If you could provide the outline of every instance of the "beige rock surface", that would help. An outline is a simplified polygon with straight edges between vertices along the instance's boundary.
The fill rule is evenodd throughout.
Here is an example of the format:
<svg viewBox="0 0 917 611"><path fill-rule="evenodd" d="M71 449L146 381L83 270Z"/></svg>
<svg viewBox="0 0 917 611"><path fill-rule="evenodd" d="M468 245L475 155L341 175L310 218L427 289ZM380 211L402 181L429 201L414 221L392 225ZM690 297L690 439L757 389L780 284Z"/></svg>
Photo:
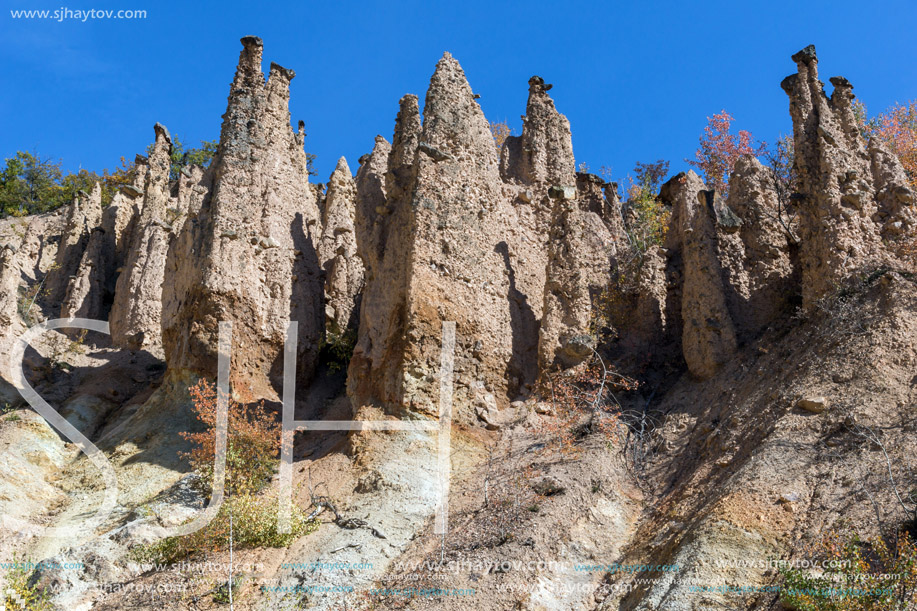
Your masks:
<svg viewBox="0 0 917 611"><path fill-rule="evenodd" d="M112 228L106 228L106 218L103 214L101 225L92 229L78 267L69 282L61 308L61 318L79 317L105 321L108 316L108 307L111 297L111 278L115 271L115 236ZM96 182L90 195L93 205L101 209L101 186Z"/></svg>
<svg viewBox="0 0 917 611"><path fill-rule="evenodd" d="M797 53L799 74L787 80L801 173L800 226L787 226L770 171L750 156L737 162L725 200L689 172L666 183L659 200L673 212L664 241L634 255L614 185L575 170L569 123L556 109L542 78L531 78L523 134L508 141L498 156L487 122L459 63L447 53L436 67L421 115L416 95L401 98L391 145L380 135L354 177L342 158L325 191L307 182L304 125L291 128L288 103L292 72L274 64L265 83L259 38L245 37L217 152L210 169L188 167L169 179L169 137L160 125L150 159L140 158L134 179L103 212L97 188L60 213L0 221L0 371L6 377L10 342L26 325L19 296L47 281L56 291L38 299L26 318L103 313L117 274L112 326L118 343L153 353L74 344L60 333L47 333L28 355L25 371L43 397L106 452L123 484L116 512L102 533L83 532L77 541L21 540L0 531L2 553L87 560L85 571L40 574L40 584L66 588L54 601L62 608L147 608L142 591L97 596L99 582L155 586L163 575L129 567L129 547L151 540L150 524L181 522L202 506L200 497L188 492L179 433L194 427L186 390L199 376L214 377L217 322L233 321L235 390L276 399L287 320L300 323L300 416L330 420L430 417L438 414L442 322L457 322L450 528L445 538L430 532L439 496L436 437L423 430L297 435L294 472L297 504L307 508L315 481L346 513L385 533L343 528L329 520L285 549L234 550L235 561L265 561L264 583L371 587L433 577L398 567L397 561L484 560L521 563L505 570L449 570L449 586L475 588L474 608L653 610L778 609L777 595L698 592L695 585L774 586L777 574L742 560L797 557L827 529L851 524L867 536L889 533L902 522L888 473L904 482L913 470L917 289L896 253L914 227L913 197L899 162L881 147L864 143L851 125L849 83L835 78L832 98L823 97L813 50ZM7 477L0 481L0 510L58 524L79 524L100 501L96 471L29 409L0 416L0 440L10 454ZM622 446L576 422L575 456L552 448L552 434L570 428L563 406L533 389L539 369L572 366L591 354L593 346L615 366L631 366L643 385L636 391L618 389ZM607 343L591 344L597 293L634 256L640 259L620 304L629 322ZM365 600L321 594L294 601L250 579L236 602L239 609L355 606ZM322 332L353 325L359 316L358 340L346 379L323 365L310 383ZM613 563L677 564L680 569L617 591L629 576L581 567ZM290 567L328 558L348 561L372 560L375 571L329 574ZM468 609L468 597L412 601L417 609ZM185 608L188 599L159 599L161 609ZM4 381L0 401L22 402ZM801 293L808 315L792 315ZM394 606L379 597L364 606ZM212 596L212 582L193 595ZM880 263L891 268L860 275Z"/></svg>
<svg viewBox="0 0 917 611"><path fill-rule="evenodd" d="M122 271L118 276L109 323L113 341L116 345L133 350L147 350L161 359L163 355L161 330L166 257L173 234L169 221L170 193L169 177L172 145L171 137L165 127L158 123L154 126L155 140L146 167L139 172L144 178L141 212L134 224Z"/></svg>
<svg viewBox="0 0 917 611"><path fill-rule="evenodd" d="M47 301L51 303L61 303L65 297L72 277L77 273L92 232L101 223L102 215L101 196L100 192L94 196L81 191L74 198L66 214L65 224L66 228L58 247L55 262L46 279Z"/></svg>
<svg viewBox="0 0 917 611"><path fill-rule="evenodd" d="M818 77L818 62L814 46L810 45L791 57L797 63L797 73L786 78L781 85L790 98L790 113L793 118L796 166L800 181L803 199L800 205L800 260L802 268L803 306L810 311L819 299L837 292L856 270L875 268L888 260L890 254L882 240L890 241L894 251L894 239L905 228L914 225L914 212L904 202L914 202L914 195L908 187L899 163L878 146L869 147L860 133L852 105L854 98L852 85L842 77L831 78L834 89L830 98L824 94L824 86Z"/></svg>
<svg viewBox="0 0 917 611"><path fill-rule="evenodd" d="M589 209L589 199L585 198L572 201L556 198L549 243L549 259L546 272L543 313L539 334L539 370L545 372L556 367L566 368L574 366L592 356L595 345L593 322L594 304L608 284L615 255L615 239L599 215Z"/></svg>
<svg viewBox="0 0 917 611"><path fill-rule="evenodd" d="M737 336L742 339L755 336L770 323L790 310L791 298L799 292L799 275L790 251L796 247L791 233L795 228L792 216L782 210L774 185L772 172L753 157L745 156L738 160L730 180L728 200L722 203L718 213L717 231L721 264L725 273L727 305L736 327Z"/></svg>
<svg viewBox="0 0 917 611"><path fill-rule="evenodd" d="M359 336L349 374L349 392L355 406L378 403L392 409L435 413L438 398L433 382L439 369L441 322L449 320L457 322L456 401L460 412L471 418L476 388L482 388L502 407L533 383L537 372L537 330L542 311L551 205L548 193L551 186L576 191L568 121L557 113L540 80L532 80L524 138L539 151L510 164L527 170L513 173L511 185L502 181L495 146L486 121L459 64L447 53L437 66L428 89L421 128L415 96L405 96L401 101L383 189L379 182L384 141L377 139L377 147L358 172L359 202L356 221L358 249L367 267L367 282L363 298Z"/></svg>
<svg viewBox="0 0 917 611"><path fill-rule="evenodd" d="M328 327L337 333L356 328L359 313L358 309L364 282L364 266L357 254L357 248L354 223L356 200L356 185L346 161L342 156L331 176L323 205L321 241L318 246L318 257L325 274L325 314Z"/></svg>
<svg viewBox="0 0 917 611"><path fill-rule="evenodd" d="M677 176L664 185L665 197L673 202L672 229L679 242L683 261L683 280L681 309L683 321L682 348L685 360L691 373L702 379L710 377L736 351L736 339L734 326L727 308L716 235L716 213L714 209L714 192L704 190L705 186L697 175L690 171Z"/></svg>
<svg viewBox="0 0 917 611"><path fill-rule="evenodd" d="M204 198L198 215L186 223L177 247L169 252L162 327L164 350L170 369L191 371L211 376L216 372L216 343L219 321L233 321L233 369L238 373L237 384L257 396L276 398L282 374L282 350L288 320L298 321L298 365L301 379L308 380L315 365L324 317L322 276L316 249L321 232L318 207L304 171L307 166L301 137L290 128L289 84L295 72L272 63L266 84L261 69L262 41L255 37L245 37L221 132L219 149L212 163L213 182L209 196Z"/></svg>

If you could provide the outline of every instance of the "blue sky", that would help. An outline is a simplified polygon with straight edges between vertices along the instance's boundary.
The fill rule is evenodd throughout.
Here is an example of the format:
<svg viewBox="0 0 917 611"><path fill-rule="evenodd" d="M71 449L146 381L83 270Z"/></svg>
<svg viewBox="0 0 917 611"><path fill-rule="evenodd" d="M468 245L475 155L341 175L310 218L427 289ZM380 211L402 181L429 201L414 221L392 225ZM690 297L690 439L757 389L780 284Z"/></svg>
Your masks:
<svg viewBox="0 0 917 611"><path fill-rule="evenodd" d="M911 2L573 2L390 2L284 2L270 5L248 1L214 3L131 0L60 3L8 0L0 16L0 46L5 86L0 101L0 158L28 149L63 161L64 169L112 167L146 148L158 120L186 142L217 138L243 34L261 36L265 44L265 70L271 60L298 72L291 86L291 119L306 121L306 148L317 155L318 181L326 181L338 157L344 154L355 172L359 156L371 149L376 133L390 139L399 97L405 93L424 94L435 63L445 50L460 60L489 120L506 120L518 131L525 106L528 78L536 73L555 85L551 92L560 111L571 120L576 158L593 169L609 165L619 181L640 161L671 159L673 170L684 169L708 116L724 108L736 117L736 125L769 142L791 129L787 100L778 83L796 69L788 56L811 42L819 52L821 78L846 75L871 112L917 97L917 47L914 30L917 3ZM68 21L11 19L10 9L62 9L144 9L147 19Z"/></svg>

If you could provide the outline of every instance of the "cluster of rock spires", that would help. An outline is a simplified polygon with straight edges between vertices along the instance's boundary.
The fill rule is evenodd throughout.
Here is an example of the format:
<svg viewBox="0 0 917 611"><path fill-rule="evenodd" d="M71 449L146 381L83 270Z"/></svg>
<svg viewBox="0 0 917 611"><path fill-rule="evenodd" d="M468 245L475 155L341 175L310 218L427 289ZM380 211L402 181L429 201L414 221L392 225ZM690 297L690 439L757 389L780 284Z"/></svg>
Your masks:
<svg viewBox="0 0 917 611"><path fill-rule="evenodd" d="M278 396L287 321L298 321L299 380L305 384L314 372L323 337L357 333L347 389L355 409L376 405L397 416L437 414L442 322L456 321L455 398L458 418L490 417L488 413L530 393L542 372L573 366L593 354L592 314L628 249L627 227L615 186L575 169L569 122L556 108L541 77L531 78L522 135L509 137L499 152L474 93L457 61L446 53L436 66L421 115L417 96L402 97L391 144L379 135L354 176L342 157L325 189L308 183L302 121L294 132L287 104L293 71L272 63L267 81L261 71L262 40L245 36L216 155L209 168L189 167L170 180L171 136L157 123L150 158L137 157L135 177L103 211L100 189L78 196L69 208L54 267L47 280L50 301L61 303L61 315L109 319L115 344L164 357L170 369L215 375L218 321L233 321L233 380L262 398ZM799 72L784 81L793 120L799 190L790 203L779 201L772 171L750 156L737 162L726 199L707 188L695 173L679 174L664 185L659 196L673 211L664 244L647 249L618 309L612 353L681 353L694 376L708 378L743 344L789 310L798 294L808 310L856 271L893 258L896 237L915 228L914 198L897 158L860 135L853 116L850 84L838 77L830 99L818 80L813 47L794 55ZM0 258L0 280L5 288L18 272L17 251L7 247ZM798 211L798 229L791 229L780 213L789 206ZM16 306L5 301L0 316L8 319Z"/></svg>
<svg viewBox="0 0 917 611"><path fill-rule="evenodd" d="M855 270L886 261L895 253L894 242L903 234L914 229L917 218L914 211L915 195L911 190L900 162L875 139L866 142L859 130L852 103L852 85L843 77L830 77L834 90L830 98L825 95L823 83L818 79L817 60L814 46L809 46L792 56L798 67L798 73L788 77L780 84L790 97L790 112L793 119L796 166L801 185L800 245L803 280L802 292L804 304L809 307L840 283Z"/></svg>

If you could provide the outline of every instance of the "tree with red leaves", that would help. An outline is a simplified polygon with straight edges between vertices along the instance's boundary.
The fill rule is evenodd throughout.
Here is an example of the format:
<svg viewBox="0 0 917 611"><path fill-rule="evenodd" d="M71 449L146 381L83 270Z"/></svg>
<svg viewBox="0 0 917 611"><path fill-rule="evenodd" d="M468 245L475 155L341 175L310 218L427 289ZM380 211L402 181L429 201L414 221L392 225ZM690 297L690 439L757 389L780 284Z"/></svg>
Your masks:
<svg viewBox="0 0 917 611"><path fill-rule="evenodd" d="M897 103L882 113L870 119L866 119L866 107L860 102L855 102L854 110L860 123L861 131L866 138L879 140L893 153L898 157L906 173L911 187L917 190L917 100L913 100L905 104Z"/></svg>
<svg viewBox="0 0 917 611"><path fill-rule="evenodd" d="M695 154L695 160L685 160L691 165L697 168L702 172L708 188L714 189L725 195L728 185L728 179L734 168L735 163L741 156L746 154L761 155L766 148L763 142L753 145L752 134L746 130L740 130L737 135L730 133L731 124L734 119L727 111L723 111L707 118L708 122L699 141L700 145Z"/></svg>

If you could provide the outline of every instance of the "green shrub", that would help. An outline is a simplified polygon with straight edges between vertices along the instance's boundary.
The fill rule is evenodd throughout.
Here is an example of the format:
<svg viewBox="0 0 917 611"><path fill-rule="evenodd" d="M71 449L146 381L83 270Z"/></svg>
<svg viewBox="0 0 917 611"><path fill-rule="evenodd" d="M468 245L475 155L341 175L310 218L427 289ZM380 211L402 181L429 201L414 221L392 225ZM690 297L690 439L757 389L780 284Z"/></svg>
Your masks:
<svg viewBox="0 0 917 611"><path fill-rule="evenodd" d="M356 329L350 329L340 330L335 327L328 329L320 347L323 360L328 363L329 371L333 373L342 370L346 370L348 366L353 353L357 338Z"/></svg>
<svg viewBox="0 0 917 611"><path fill-rule="evenodd" d="M203 529L186 536L170 537L154 543L134 548L130 554L136 562L170 564L198 554L228 549L230 540L230 509L232 513L232 540L234 549L249 549L263 547L286 547L298 538L313 533L318 527L317 519L308 520L305 512L294 504L291 509L291 533L279 533L277 526L278 500L273 496L259 496L247 494L225 500L215 518Z"/></svg>

